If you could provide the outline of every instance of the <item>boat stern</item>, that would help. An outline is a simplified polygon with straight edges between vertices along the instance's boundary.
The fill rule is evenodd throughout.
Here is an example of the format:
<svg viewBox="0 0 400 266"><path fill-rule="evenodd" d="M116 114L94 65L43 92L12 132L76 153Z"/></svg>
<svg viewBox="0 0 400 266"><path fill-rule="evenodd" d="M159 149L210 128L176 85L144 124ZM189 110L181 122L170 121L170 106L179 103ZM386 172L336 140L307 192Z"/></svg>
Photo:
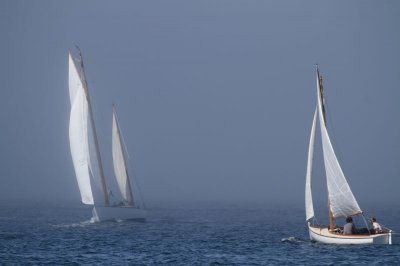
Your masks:
<svg viewBox="0 0 400 266"><path fill-rule="evenodd" d="M389 234L385 234L375 235L373 237L373 244L391 244L391 233L387 233Z"/></svg>

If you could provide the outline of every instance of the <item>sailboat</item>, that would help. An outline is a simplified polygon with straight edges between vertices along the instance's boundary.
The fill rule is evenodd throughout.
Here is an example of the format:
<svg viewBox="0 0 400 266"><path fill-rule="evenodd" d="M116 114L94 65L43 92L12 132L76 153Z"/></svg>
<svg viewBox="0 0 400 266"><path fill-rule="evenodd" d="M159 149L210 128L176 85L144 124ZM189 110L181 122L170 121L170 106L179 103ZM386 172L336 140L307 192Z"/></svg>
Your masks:
<svg viewBox="0 0 400 266"><path fill-rule="evenodd" d="M113 194L107 185L102 162L93 114L92 106L84 69L82 54L78 48L80 58L76 61L69 52L69 91L71 107L69 126L69 136L72 159L79 188L81 196L82 203L93 206L93 221L97 222L111 220L145 220L146 216L146 211L140 203L135 200L132 190L130 179L127 168L126 153L124 146L120 128L115 109L113 106L112 133L112 154L115 176L122 199L116 202L112 202Z"/></svg>
<svg viewBox="0 0 400 266"><path fill-rule="evenodd" d="M383 228L382 232L374 233L368 229L368 224L358 203L352 192L335 154L327 129L326 122L326 114L323 81L317 65L316 73L317 79L317 104L313 119L309 144L308 153L308 159L306 176L305 197L306 220L308 225L310 239L319 242L330 244L392 244L400 239L395 235L393 231L387 228ZM322 226L317 224L314 213L311 185L314 151L317 116L319 121L324 162L326 175L328 195L329 226ZM342 228L335 225L335 220L342 218L353 217L358 215L365 223L366 229L357 234L343 235Z"/></svg>

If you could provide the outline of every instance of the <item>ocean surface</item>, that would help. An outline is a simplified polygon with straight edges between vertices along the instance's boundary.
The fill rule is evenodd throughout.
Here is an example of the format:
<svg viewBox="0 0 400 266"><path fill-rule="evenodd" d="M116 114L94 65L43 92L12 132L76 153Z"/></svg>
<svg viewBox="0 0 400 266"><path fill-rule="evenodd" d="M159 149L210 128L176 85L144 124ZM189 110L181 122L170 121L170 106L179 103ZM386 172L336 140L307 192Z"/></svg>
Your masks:
<svg viewBox="0 0 400 266"><path fill-rule="evenodd" d="M304 209L288 207L238 206L232 205L208 206L149 206L148 218L146 222L123 221L95 223L91 222L91 208L77 204L47 206L43 204L1 204L0 206L0 265L356 265L400 265L400 245L339 246L314 243L309 240L304 215ZM400 232L400 212L388 206L378 212L380 221Z"/></svg>

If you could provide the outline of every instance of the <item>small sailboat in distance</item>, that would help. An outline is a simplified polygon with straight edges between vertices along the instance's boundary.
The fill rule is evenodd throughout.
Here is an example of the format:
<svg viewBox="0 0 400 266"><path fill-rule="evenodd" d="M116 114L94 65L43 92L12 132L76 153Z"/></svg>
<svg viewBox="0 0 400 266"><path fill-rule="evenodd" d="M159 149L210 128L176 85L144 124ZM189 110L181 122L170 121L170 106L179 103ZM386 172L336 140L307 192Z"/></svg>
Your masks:
<svg viewBox="0 0 400 266"><path fill-rule="evenodd" d="M395 235L393 231L387 228L384 228L378 232L375 232L369 228L368 224L358 203L352 192L335 154L333 147L328 134L325 114L326 112L325 105L323 81L317 65L317 106L314 114L309 145L305 192L305 198L306 220L308 224L310 239L319 242L330 244L393 244L399 241L398 235ZM322 226L315 223L314 211L311 186L315 139L317 116L319 121L321 137L328 192L329 226ZM343 228L335 226L335 220L354 216L360 216L365 223L367 229L349 234L343 234Z"/></svg>
<svg viewBox="0 0 400 266"><path fill-rule="evenodd" d="M113 204L110 199L113 195L107 186L104 172L101 157L89 92L87 84L81 52L78 47L80 59L76 61L69 52L69 90L71 106L69 129L69 135L71 154L82 201L84 204L93 205L93 221L120 220L145 220L146 216L146 211L140 204L135 201L128 173L126 162L125 151L115 108L113 106L112 139L112 153L115 177L123 200ZM77 62L80 63L78 69Z"/></svg>

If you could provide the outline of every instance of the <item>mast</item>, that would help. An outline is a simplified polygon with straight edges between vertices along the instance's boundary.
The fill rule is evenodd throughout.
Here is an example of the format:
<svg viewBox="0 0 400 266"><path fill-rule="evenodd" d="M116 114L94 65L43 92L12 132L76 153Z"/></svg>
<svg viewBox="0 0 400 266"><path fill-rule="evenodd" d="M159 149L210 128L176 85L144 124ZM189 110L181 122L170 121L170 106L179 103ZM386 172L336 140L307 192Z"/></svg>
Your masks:
<svg viewBox="0 0 400 266"><path fill-rule="evenodd" d="M127 167L126 158L125 153L123 148L122 150L122 156L125 167L125 171L127 179L127 184L129 189L129 193L131 201L132 206L134 206L134 200L132 192L132 188L131 186L130 179ZM122 147L121 139L123 142L123 139L121 135L121 132L118 119L115 108L115 106L113 103L113 113L115 117L115 121L116 123L118 136L120 140L119 146L120 144Z"/></svg>
<svg viewBox="0 0 400 266"><path fill-rule="evenodd" d="M324 94L323 79L319 72L319 69L317 64L317 72L319 87L321 100L321 104L323 116L323 119L325 127L326 127L326 118L325 103ZM329 197L328 198L329 217L329 230L333 230L335 227L334 219L332 211L330 204Z"/></svg>
<svg viewBox="0 0 400 266"><path fill-rule="evenodd" d="M323 79L319 72L319 69L317 64L317 72L319 85L321 101L322 105L322 110L324 122L326 128L326 116L325 105L324 94Z"/></svg>
<svg viewBox="0 0 400 266"><path fill-rule="evenodd" d="M96 153L100 170L100 179L105 201L105 206L109 206L109 197L105 180L105 177L101 158L99 146L96 129L94 119L90 96L84 67L82 54L80 49L77 45L76 47L79 53L80 58L81 74L81 78L88 103L88 107L90 114L90 122L92 126L93 132L93 136L95 144Z"/></svg>

